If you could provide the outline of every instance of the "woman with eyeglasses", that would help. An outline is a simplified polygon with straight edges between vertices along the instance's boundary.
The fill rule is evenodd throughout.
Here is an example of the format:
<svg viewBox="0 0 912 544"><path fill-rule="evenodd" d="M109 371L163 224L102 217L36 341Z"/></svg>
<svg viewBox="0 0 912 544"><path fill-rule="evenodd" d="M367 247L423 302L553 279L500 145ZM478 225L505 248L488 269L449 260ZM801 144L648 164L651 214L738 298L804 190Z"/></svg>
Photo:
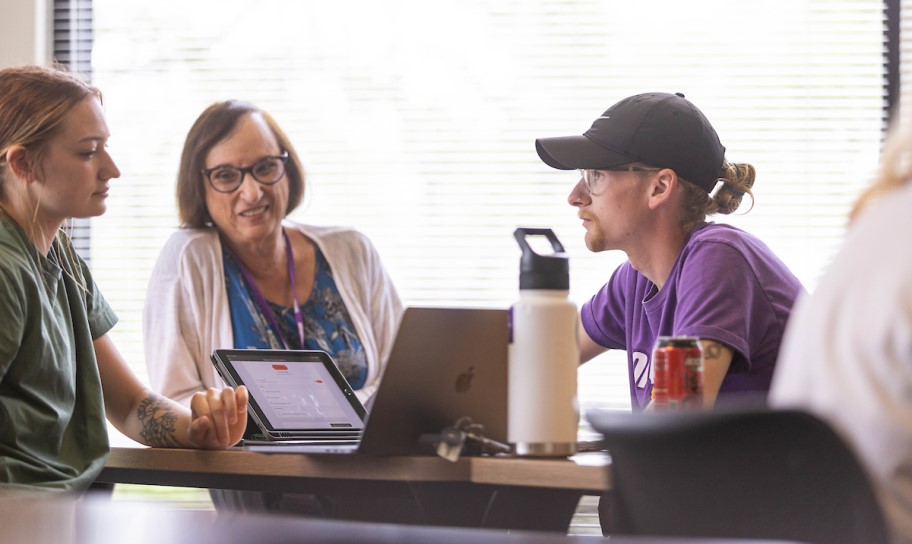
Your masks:
<svg viewBox="0 0 912 544"><path fill-rule="evenodd" d="M273 118L252 104L232 100L213 104L200 115L186 136L177 182L177 196L181 228L167 241L152 272L144 312L144 338L146 361L153 388L182 403L196 392L222 383L210 359L213 349L319 349L330 354L363 403L374 393L390 352L402 310L400 298L375 249L366 236L350 228L309 226L285 219L300 203L305 191L304 172L295 148Z"/></svg>
<svg viewBox="0 0 912 544"><path fill-rule="evenodd" d="M94 217L104 214L111 181L121 174L106 148L109 133L102 109L100 92L67 72L33 66L0 69L0 317L0 491L85 491L103 469L109 450L106 419L131 439L155 447L226 448L241 439L247 420L245 388L199 391L187 398L188 409L147 389L131 371L108 335L118 319L97 287L87 266L62 228L70 217Z"/></svg>

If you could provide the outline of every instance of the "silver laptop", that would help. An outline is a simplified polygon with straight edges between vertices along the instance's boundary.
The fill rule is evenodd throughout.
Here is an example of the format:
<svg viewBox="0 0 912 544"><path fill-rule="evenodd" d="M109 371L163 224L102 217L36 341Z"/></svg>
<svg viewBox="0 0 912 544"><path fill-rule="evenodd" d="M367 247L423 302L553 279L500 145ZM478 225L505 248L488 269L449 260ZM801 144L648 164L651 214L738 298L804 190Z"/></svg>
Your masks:
<svg viewBox="0 0 912 544"><path fill-rule="evenodd" d="M465 417L483 426L485 436L505 443L507 438L507 379L508 313L502 309L486 309L413 307L407 309L403 317L385 373L371 406L359 453L374 455L404 455L430 453L429 446L421 443L422 435L437 433Z"/></svg>
<svg viewBox="0 0 912 544"><path fill-rule="evenodd" d="M283 441L273 441L269 445L255 444L247 448L258 451L317 453L356 453L379 456L431 454L435 451L422 437L435 434L466 417L483 426L485 436L501 442L507 442L507 378L508 312L502 309L411 307L405 310L380 386L369 403L370 411L359 443L356 447Z"/></svg>

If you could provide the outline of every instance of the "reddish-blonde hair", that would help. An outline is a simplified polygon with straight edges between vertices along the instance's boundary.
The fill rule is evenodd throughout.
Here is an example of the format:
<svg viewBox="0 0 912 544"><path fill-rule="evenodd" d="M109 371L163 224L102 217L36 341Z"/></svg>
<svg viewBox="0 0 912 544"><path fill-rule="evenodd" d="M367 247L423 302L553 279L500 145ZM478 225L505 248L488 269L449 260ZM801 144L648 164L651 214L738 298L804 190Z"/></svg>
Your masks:
<svg viewBox="0 0 912 544"><path fill-rule="evenodd" d="M912 132L908 129L895 128L887 139L881 158L880 170L877 177L871 185L864 190L856 201L850 213L850 221L855 219L865 207L884 194L908 184L912 178Z"/></svg>
<svg viewBox="0 0 912 544"><path fill-rule="evenodd" d="M0 69L0 175L6 167L6 155L11 146L20 145L28 149L28 167L30 172L38 172L48 139L54 135L61 125L66 114L87 96L93 96L101 100L102 96L98 89L78 79L76 75L59 69L33 66Z"/></svg>

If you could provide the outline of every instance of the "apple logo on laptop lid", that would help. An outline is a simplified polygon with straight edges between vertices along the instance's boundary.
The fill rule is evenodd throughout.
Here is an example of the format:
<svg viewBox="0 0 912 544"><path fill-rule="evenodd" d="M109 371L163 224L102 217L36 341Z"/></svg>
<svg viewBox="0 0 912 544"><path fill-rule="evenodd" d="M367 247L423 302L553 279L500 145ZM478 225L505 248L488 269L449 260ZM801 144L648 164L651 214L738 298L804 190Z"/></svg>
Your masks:
<svg viewBox="0 0 912 544"><path fill-rule="evenodd" d="M474 367L469 367L468 369L460 373L457 377L455 384L455 391L459 393L464 393L468 391L471 387L471 383L474 376Z"/></svg>

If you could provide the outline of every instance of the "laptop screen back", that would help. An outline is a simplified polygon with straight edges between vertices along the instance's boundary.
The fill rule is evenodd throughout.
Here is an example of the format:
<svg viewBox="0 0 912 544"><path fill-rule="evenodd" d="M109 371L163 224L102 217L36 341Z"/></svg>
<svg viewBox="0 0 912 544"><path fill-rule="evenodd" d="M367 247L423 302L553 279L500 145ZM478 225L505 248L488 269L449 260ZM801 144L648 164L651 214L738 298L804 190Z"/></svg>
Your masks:
<svg viewBox="0 0 912 544"><path fill-rule="evenodd" d="M484 426L485 436L504 442L507 437L507 375L508 315L506 310L495 309L409 307L404 314L380 386L371 401L371 410L359 450L362 454L381 455L404 455L430 453L420 441L422 435L438 433L445 427L455 425L460 418L467 417Z"/></svg>

